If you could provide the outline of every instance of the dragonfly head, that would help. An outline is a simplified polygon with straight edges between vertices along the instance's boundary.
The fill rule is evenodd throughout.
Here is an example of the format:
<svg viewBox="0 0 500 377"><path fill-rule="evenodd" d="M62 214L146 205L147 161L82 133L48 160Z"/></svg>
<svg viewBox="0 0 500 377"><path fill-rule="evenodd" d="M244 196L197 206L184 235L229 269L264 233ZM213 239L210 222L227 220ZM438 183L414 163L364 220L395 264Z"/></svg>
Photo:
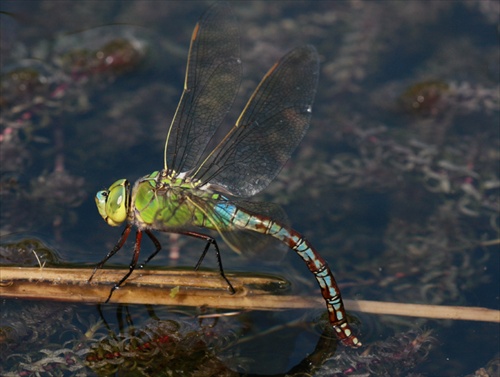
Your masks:
<svg viewBox="0 0 500 377"><path fill-rule="evenodd" d="M127 218L129 209L130 197L130 183L125 179L120 179L111 185L108 190L102 190L96 193L95 200L99 213L108 224L112 226L117 226L124 222Z"/></svg>

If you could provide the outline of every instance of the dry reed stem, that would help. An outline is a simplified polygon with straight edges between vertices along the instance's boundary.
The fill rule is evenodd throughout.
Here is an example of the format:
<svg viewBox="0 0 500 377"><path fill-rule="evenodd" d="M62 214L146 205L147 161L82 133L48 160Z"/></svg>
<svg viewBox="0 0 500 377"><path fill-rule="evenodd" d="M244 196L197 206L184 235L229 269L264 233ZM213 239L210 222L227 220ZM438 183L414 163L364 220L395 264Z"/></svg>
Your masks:
<svg viewBox="0 0 500 377"><path fill-rule="evenodd" d="M217 272L171 270L141 270L133 273L122 288L114 292L110 302L115 303L194 306L202 306L229 309L245 310L275 310L320 307L324 306L324 302L320 296L310 297L287 295L287 281L276 277L261 275L227 274L237 292L232 296L224 283ZM102 302L107 298L110 288L127 272L124 270L99 270L90 284L87 282L92 271L87 269L5 267L0 267L0 297L52 300L74 302ZM347 310L369 313L429 318L494 322L500 323L500 311L491 309L475 307L428 305L357 300L344 300Z"/></svg>

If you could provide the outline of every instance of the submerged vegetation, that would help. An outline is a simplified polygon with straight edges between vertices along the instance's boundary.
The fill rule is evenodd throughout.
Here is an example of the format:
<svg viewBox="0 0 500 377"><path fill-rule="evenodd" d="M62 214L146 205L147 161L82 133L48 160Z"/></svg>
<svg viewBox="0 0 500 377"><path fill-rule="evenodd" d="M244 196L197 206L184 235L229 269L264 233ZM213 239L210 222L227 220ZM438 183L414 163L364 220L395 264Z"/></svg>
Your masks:
<svg viewBox="0 0 500 377"><path fill-rule="evenodd" d="M500 206L499 51L497 43L498 1L463 1L447 2L271 2L253 2L234 5L242 30L242 58L248 76L241 86L239 99L228 116L233 123L255 82L288 47L310 42L321 54L321 77L310 130L303 145L262 197L285 205L292 225L304 231L339 276L344 297L453 305L498 306ZM0 173L1 263L33 266L63 262L96 262L114 240L97 216L89 217L94 192L123 175L132 180L161 167L163 142L182 84L186 41L197 17L210 2L84 2L70 5L58 2L6 3L10 14L1 14ZM118 373L121 368L143 374L177 356L185 366L168 365L193 376L234 375L253 370L263 354L242 346L241 334L266 332L260 321L273 321L274 317L221 317L213 328L198 326L191 316L180 318L172 314L149 318L132 310L133 322L117 331L107 328L92 307L5 301L1 309L0 347L1 375L73 375ZM315 365L308 373L320 376L429 374L446 369L448 375L495 375L498 371L498 327L453 322L361 316L361 339L367 346L359 351L344 350L322 336L297 347L301 355L313 352L309 358L294 357L295 365L284 365L282 371L305 373L304 364ZM274 271L292 281L294 289L315 290L302 269L286 258L274 266L233 255L222 250L226 269ZM193 266L204 246L183 239L172 243L181 250L178 265ZM181 369L202 360L212 360L203 371ZM261 343L296 344L281 334ZM311 334L306 324L286 329ZM475 361L466 356L471 347L477 350ZM258 253L256 257L271 260L273 253ZM114 308L103 315L109 322L114 316ZM120 263L127 264L131 256L125 252ZM294 353L283 348L284 358Z"/></svg>

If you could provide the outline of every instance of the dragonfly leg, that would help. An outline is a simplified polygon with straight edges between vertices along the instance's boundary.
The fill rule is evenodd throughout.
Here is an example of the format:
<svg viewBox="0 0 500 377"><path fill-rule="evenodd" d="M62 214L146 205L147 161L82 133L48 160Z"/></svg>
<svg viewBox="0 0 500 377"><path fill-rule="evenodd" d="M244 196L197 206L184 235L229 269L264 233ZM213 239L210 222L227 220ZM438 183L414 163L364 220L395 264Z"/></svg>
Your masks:
<svg viewBox="0 0 500 377"><path fill-rule="evenodd" d="M196 272L198 270L202 263L208 251L211 244L211 243L212 242L208 241L199 259L194 268Z"/></svg>
<svg viewBox="0 0 500 377"><path fill-rule="evenodd" d="M161 245L157 238L154 236L150 230L145 230L145 232L154 244L156 249L155 250L146 260L145 262L139 265L140 270L141 269L144 268L145 265L156 256L161 249Z"/></svg>
<svg viewBox="0 0 500 377"><path fill-rule="evenodd" d="M97 270L102 268L104 264L122 248L128 237L130 233L132 226L131 224L127 224L120 237L120 238L116 244L113 248L104 258L104 259L99 262L94 269L88 281L89 282L91 281Z"/></svg>
<svg viewBox="0 0 500 377"><path fill-rule="evenodd" d="M182 234L205 240L207 243L204 250L201 255L201 256L195 266L195 270L198 270L211 245L213 245L216 251L216 255L219 268L220 275L227 283L232 294L234 294L236 291L232 285L229 280L225 275L222 263L222 260L217 242L213 237L204 234L188 231L190 232L182 232Z"/></svg>
<svg viewBox="0 0 500 377"><path fill-rule="evenodd" d="M111 288L109 295L105 302L108 303L114 291L119 288L132 273L135 269L137 264L137 261L140 253L140 249L142 237L142 232L143 231L139 230L136 233L136 241L135 243L133 257L130 263L128 273L123 276L122 279Z"/></svg>

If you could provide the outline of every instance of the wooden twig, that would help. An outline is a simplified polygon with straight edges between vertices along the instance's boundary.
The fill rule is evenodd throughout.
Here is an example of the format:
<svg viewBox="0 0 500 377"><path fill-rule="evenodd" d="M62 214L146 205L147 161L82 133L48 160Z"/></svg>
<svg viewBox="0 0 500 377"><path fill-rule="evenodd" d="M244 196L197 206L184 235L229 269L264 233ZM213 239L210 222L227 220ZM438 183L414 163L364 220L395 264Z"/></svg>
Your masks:
<svg viewBox="0 0 500 377"><path fill-rule="evenodd" d="M325 305L321 296L311 297L288 295L285 288L289 285L285 280L273 276L236 274L227 274L237 292L232 296L218 273L175 270L148 270L135 271L121 289L114 292L110 302L118 303L163 305L200 306L244 310L270 310L312 308L320 308ZM91 269L0 267L0 297L40 299L74 302L104 302L113 284L125 274L126 270L100 270L94 277L91 284L87 282L91 273ZM357 300L344 300L347 310L369 313L442 319L500 322L500 311L476 307L450 306L411 304Z"/></svg>

